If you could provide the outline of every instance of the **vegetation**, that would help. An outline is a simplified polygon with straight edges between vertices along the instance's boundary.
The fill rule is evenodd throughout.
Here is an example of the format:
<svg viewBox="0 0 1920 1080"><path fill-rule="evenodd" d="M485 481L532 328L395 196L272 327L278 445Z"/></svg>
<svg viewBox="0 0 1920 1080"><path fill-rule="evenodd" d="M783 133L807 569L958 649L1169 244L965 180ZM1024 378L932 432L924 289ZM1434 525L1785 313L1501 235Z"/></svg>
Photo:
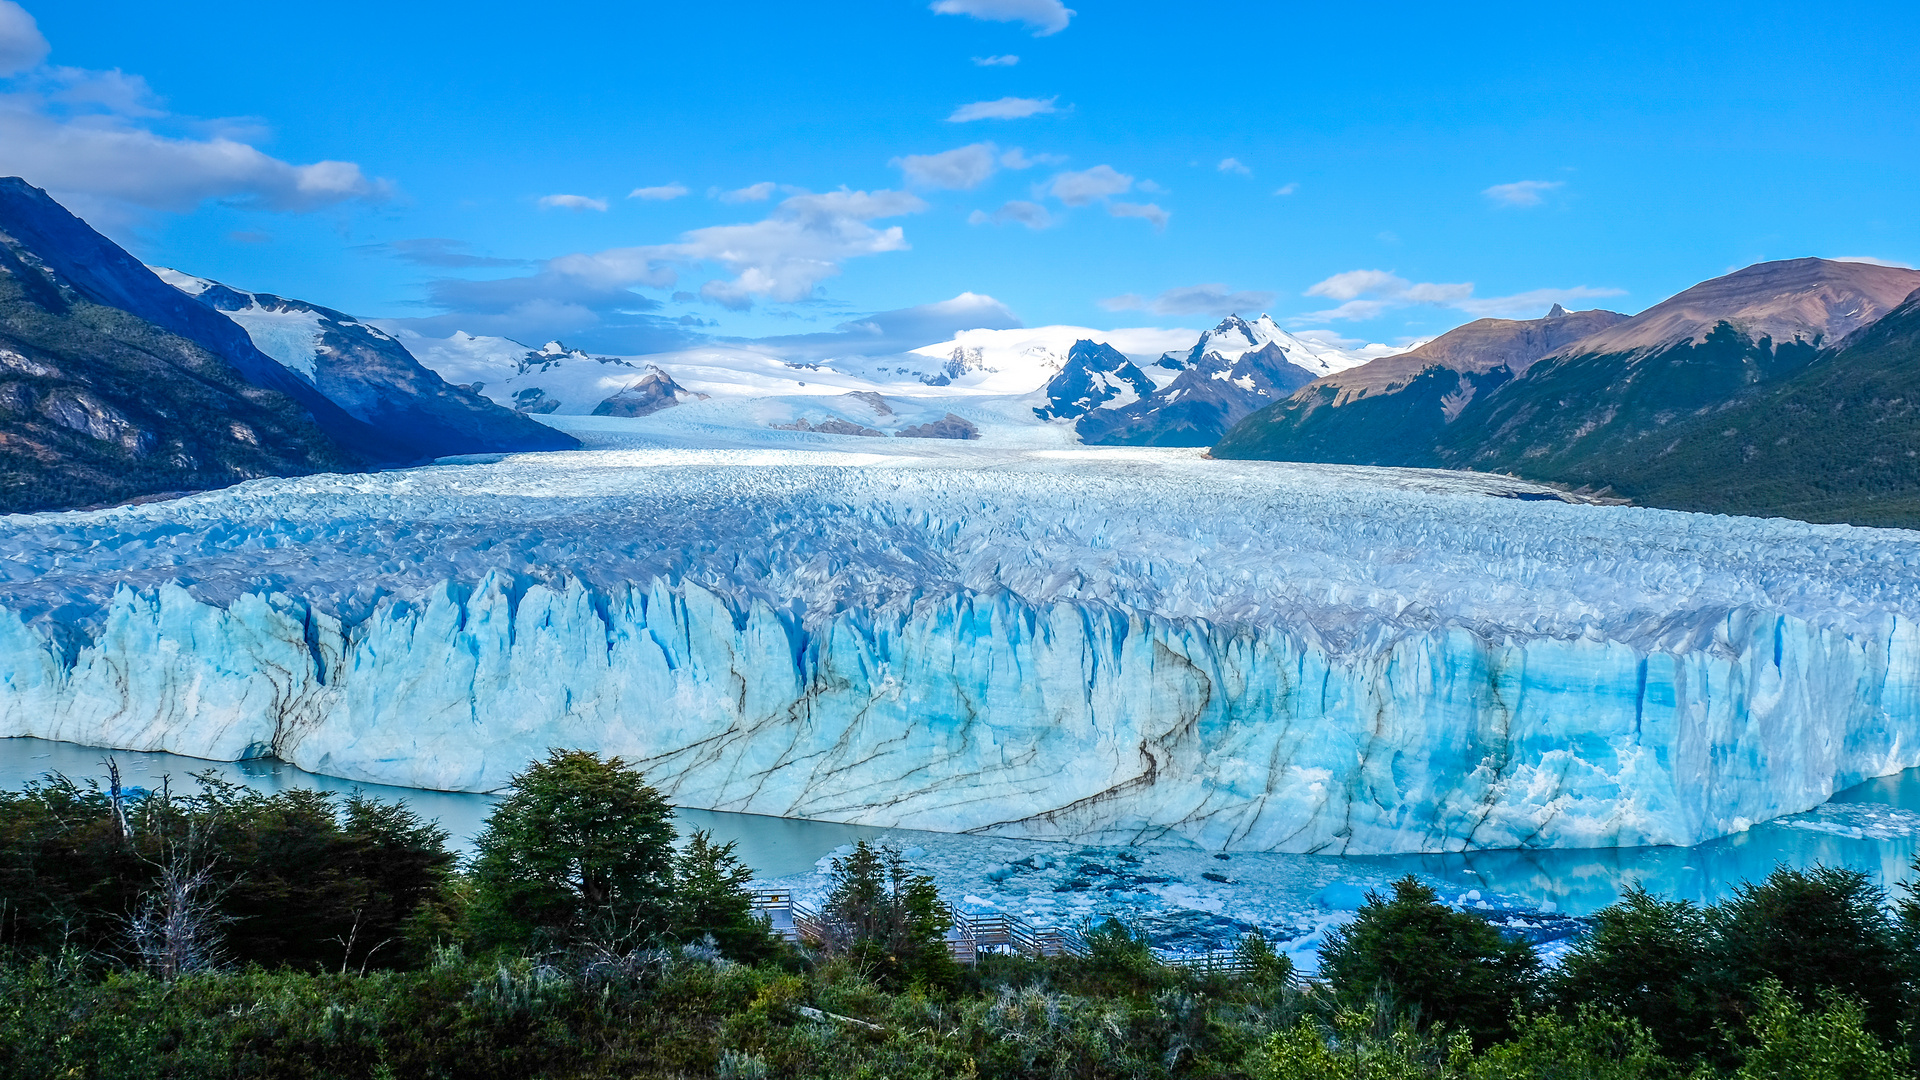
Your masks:
<svg viewBox="0 0 1920 1080"><path fill-rule="evenodd" d="M1212 451L1220 457L1475 469L1602 491L1661 508L1920 528L1920 294L1843 342L1753 342L1724 322L1699 343L1681 343L1652 356L1573 356L1543 361L1515 380L1430 369L1395 393L1360 396L1335 407L1335 389L1314 387L1245 418ZM1450 421L1440 409L1441 400L1472 385L1476 393Z"/></svg>
<svg viewBox="0 0 1920 1080"><path fill-rule="evenodd" d="M893 849L861 844L836 862L821 940L799 948L776 938L755 914L745 866L704 832L680 839L662 797L620 760L559 750L521 774L489 820L471 866L457 870L442 833L396 804L302 792L261 795L202 776L191 796L49 780L0 796L0 1077L437 1077L1243 1077L1252 1080L1884 1078L1916 1076L1911 1061L1920 898L1890 906L1863 875L1834 869L1783 870L1706 909L1634 891L1599 915L1562 965L1543 972L1529 948L1407 878L1328 938L1319 978L1305 981L1264 939L1248 938L1231 970L1195 971L1160 963L1143 934L1115 921L1086 930L1087 956L988 956L962 967L947 952L948 915L930 881Z"/></svg>

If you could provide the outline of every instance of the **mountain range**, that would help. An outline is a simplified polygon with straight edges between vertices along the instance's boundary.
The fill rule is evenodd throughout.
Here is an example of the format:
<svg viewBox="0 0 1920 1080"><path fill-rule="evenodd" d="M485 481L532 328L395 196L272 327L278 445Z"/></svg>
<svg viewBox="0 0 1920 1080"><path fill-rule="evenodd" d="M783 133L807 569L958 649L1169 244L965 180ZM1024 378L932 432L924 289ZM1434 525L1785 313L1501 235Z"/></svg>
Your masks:
<svg viewBox="0 0 1920 1080"><path fill-rule="evenodd" d="M1272 318L1228 316L1205 333L1053 327L972 330L905 353L799 360L766 343L720 341L675 353L621 358L458 333L442 340L372 323L324 306L142 264L20 178L0 179L0 513L103 504L272 476L414 464L454 454L577 448L573 430L683 439L731 445L883 437L981 439L1002 445L1211 446L1211 456L1498 472L1652 506L1920 528L1920 271L1868 262L1801 259L1757 264L1699 284L1637 314L1555 307L1539 320L1480 319L1408 348L1343 348L1283 330Z"/></svg>
<svg viewBox="0 0 1920 1080"><path fill-rule="evenodd" d="M1798 259L1758 264L1697 285L1637 315L1556 310L1541 320L1472 322L1412 351L1319 379L1243 420L1213 447L1213 456L1491 470L1608 493L1648 505L1872 524L1920 525L1903 492L1915 490L1907 463L1919 448L1898 391L1913 380L1917 270L1861 262Z"/></svg>
<svg viewBox="0 0 1920 1080"><path fill-rule="evenodd" d="M172 275L190 287L179 289L22 179L0 177L0 513L114 502L162 492L218 487L257 477L409 464L445 454L578 446L576 441L443 381L378 332L335 311Z"/></svg>

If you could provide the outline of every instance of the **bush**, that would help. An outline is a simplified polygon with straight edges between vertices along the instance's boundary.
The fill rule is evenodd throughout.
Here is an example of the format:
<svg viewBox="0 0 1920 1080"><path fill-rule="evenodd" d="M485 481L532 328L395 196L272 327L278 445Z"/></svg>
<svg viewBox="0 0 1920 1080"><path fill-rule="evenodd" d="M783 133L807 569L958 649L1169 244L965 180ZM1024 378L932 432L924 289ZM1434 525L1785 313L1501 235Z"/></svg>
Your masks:
<svg viewBox="0 0 1920 1080"><path fill-rule="evenodd" d="M133 961L179 951L190 937L199 941L189 951L205 960L218 951L238 963L323 969L399 966L414 962L409 929L426 909L443 903L454 856L445 847L446 834L401 804L301 790L264 795L205 774L196 777L197 792L124 792L53 776L0 798L0 944L43 956L74 949L107 960ZM158 966L171 972L205 965L176 959Z"/></svg>
<svg viewBox="0 0 1920 1080"><path fill-rule="evenodd" d="M1368 1006L1377 995L1386 994L1398 1008L1412 1011L1420 1028L1436 1023L1470 1034L1480 1046L1508 1034L1513 1010L1532 1001L1539 963L1528 943L1505 939L1482 919L1439 904L1437 894L1410 875L1395 883L1391 900L1371 894L1352 922L1329 933L1321 953L1321 972L1342 1002L1352 1009Z"/></svg>
<svg viewBox="0 0 1920 1080"><path fill-rule="evenodd" d="M1803 1010L1777 981L1768 980L1753 989L1756 1011L1749 1021L1754 1044L1746 1050L1736 1077L1740 1080L1891 1080L1908 1074L1905 1052L1889 1052L1865 1027L1866 1014L1857 1002L1834 997L1816 1011Z"/></svg>

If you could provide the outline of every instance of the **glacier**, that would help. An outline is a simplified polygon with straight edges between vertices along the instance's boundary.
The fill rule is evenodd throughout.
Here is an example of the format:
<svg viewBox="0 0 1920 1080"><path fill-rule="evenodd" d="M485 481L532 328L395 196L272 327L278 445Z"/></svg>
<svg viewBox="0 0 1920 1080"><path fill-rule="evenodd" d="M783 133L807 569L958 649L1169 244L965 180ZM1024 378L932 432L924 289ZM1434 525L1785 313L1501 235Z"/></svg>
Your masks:
<svg viewBox="0 0 1920 1080"><path fill-rule="evenodd" d="M1695 843L1819 805L1841 787L1920 764L1920 534L1569 503L1552 491L1498 476L1206 459L1199 451L890 446L821 437L817 449L636 449L494 457L388 473L265 480L158 504L0 519L0 733L228 760L267 755L350 780L449 790L490 791L551 745L586 746L638 762L675 805L900 828L1099 843L1348 854Z"/></svg>

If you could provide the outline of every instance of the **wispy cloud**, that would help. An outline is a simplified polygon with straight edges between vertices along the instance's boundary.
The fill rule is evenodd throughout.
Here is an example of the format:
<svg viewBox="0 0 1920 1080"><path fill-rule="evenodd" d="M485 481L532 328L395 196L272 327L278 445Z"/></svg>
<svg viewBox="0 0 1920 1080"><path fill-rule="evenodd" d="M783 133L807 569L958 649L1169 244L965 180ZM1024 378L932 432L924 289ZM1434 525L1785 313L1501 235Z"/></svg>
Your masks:
<svg viewBox="0 0 1920 1080"><path fill-rule="evenodd" d="M1296 182L1290 182L1275 190L1273 194L1276 196L1289 196L1296 193L1299 189L1299 184Z"/></svg>
<svg viewBox="0 0 1920 1080"><path fill-rule="evenodd" d="M1170 218L1170 212L1152 203L1137 204L1124 202L1114 202L1108 205L1108 211L1111 216L1123 218L1139 218L1147 221L1157 230L1164 230Z"/></svg>
<svg viewBox="0 0 1920 1080"><path fill-rule="evenodd" d="M771 181L762 181L742 188L724 191L714 190L711 195L724 203L735 204L768 200L776 190L777 185Z"/></svg>
<svg viewBox="0 0 1920 1080"><path fill-rule="evenodd" d="M976 66L989 67L1009 67L1017 65L1021 58L1017 55L1007 54L982 57L975 57L971 60Z"/></svg>
<svg viewBox="0 0 1920 1080"><path fill-rule="evenodd" d="M473 254L466 242L448 238L417 238L399 240L365 246L356 250L387 255L415 265L445 268L513 267L530 265L528 260L490 257Z"/></svg>
<svg viewBox="0 0 1920 1080"><path fill-rule="evenodd" d="M1000 158L1000 164L1008 169L1022 170L1039 165L1052 165L1063 164L1068 160L1065 156L1045 153L1028 155L1022 148L1016 147L1004 152Z"/></svg>
<svg viewBox="0 0 1920 1080"><path fill-rule="evenodd" d="M999 225L1014 222L1035 230L1047 228L1053 223L1053 217L1044 206L1031 201L1016 200L1005 203L991 214L981 210L975 210L968 218L969 223L974 225L991 224Z"/></svg>
<svg viewBox="0 0 1920 1080"><path fill-rule="evenodd" d="M1127 294L1098 301L1102 307L1111 311L1141 310L1161 315L1196 315L1220 316L1264 310L1272 303L1275 293L1265 291L1234 291L1219 283L1207 283L1187 287L1170 289L1152 298L1144 298L1136 294Z"/></svg>
<svg viewBox="0 0 1920 1080"><path fill-rule="evenodd" d="M1058 0L934 0L929 9L940 14L963 15L986 21L1019 22L1035 28L1034 37L1044 37L1066 29L1074 12Z"/></svg>
<svg viewBox="0 0 1920 1080"><path fill-rule="evenodd" d="M844 188L830 193L798 193L782 201L760 222L702 228L683 233L676 242L566 255L546 261L533 275L489 280L444 279L429 284L430 302L450 313L430 323L438 328L463 315L475 326L521 325L590 326L609 314L645 312L660 306L634 288L673 289L683 274L718 265L731 276L707 280L697 291L701 298L731 309L745 309L762 300L792 304L812 298L820 283L837 274L846 259L907 249L904 231L898 226L878 227L874 221L923 211L927 205L911 193L885 190L855 191Z"/></svg>
<svg viewBox="0 0 1920 1080"><path fill-rule="evenodd" d="M978 102L962 105L946 118L948 122L968 122L987 119L1017 119L1056 112L1057 96L1044 99L1013 97L1009 96L991 101Z"/></svg>
<svg viewBox="0 0 1920 1080"><path fill-rule="evenodd" d="M1624 294L1622 289L1581 286L1557 289L1540 289L1499 297L1475 297L1473 283L1415 283L1386 270L1352 270L1334 275L1310 287L1304 295L1342 301L1337 307L1296 316L1292 321L1297 324L1335 320L1356 321L1374 318L1394 309L1423 305L1453 308L1480 317L1537 317L1554 303L1565 303Z"/></svg>
<svg viewBox="0 0 1920 1080"><path fill-rule="evenodd" d="M665 185L642 187L638 187L632 190L627 197L631 199L639 199L649 201L665 201L679 198L688 194L690 190L678 182Z"/></svg>
<svg viewBox="0 0 1920 1080"><path fill-rule="evenodd" d="M935 154L923 155L909 155L893 159L890 164L901 169L908 181L919 186L955 190L972 190L993 175L999 155L998 149L992 142L981 142Z"/></svg>
<svg viewBox="0 0 1920 1080"><path fill-rule="evenodd" d="M592 210L604 213L608 208L608 201L603 198L596 198L574 194L553 194L540 197L537 204L544 209L564 209L576 211Z"/></svg>
<svg viewBox="0 0 1920 1080"><path fill-rule="evenodd" d="M1217 168L1219 172L1231 172L1249 176L1253 170L1237 159L1230 156L1219 161Z"/></svg>
<svg viewBox="0 0 1920 1080"><path fill-rule="evenodd" d="M1134 178L1130 175L1121 173L1109 165L1101 164L1085 170L1057 173L1044 184L1044 191L1069 206L1083 206L1102 198L1127 192L1133 186Z"/></svg>
<svg viewBox="0 0 1920 1080"><path fill-rule="evenodd" d="M1538 206L1543 202L1545 194L1564 186L1564 181L1523 180L1511 183L1494 185L1483 190L1483 194L1498 205L1520 207Z"/></svg>

